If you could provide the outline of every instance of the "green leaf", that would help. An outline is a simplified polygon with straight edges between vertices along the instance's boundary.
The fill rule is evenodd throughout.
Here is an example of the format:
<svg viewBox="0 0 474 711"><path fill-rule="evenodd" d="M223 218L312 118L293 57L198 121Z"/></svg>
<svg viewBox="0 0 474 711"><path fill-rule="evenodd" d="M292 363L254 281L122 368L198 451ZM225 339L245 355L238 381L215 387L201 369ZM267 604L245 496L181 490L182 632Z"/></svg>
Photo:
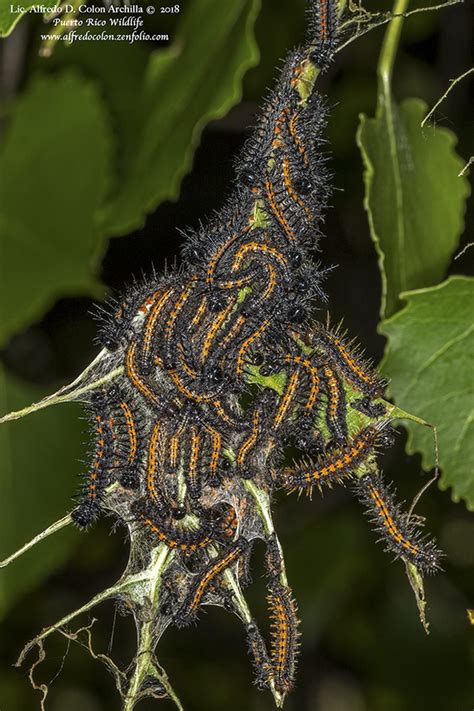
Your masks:
<svg viewBox="0 0 474 711"><path fill-rule="evenodd" d="M77 41L70 45L64 42L57 42L54 51L45 64L44 59L37 57L36 66L48 71L55 72L62 71L66 68L71 68L92 79L100 89L100 94L104 99L110 114L111 126L116 137L117 149L114 182L110 194L124 178L130 161L133 157L132 146L133 142L140 134L143 124L142 106L137 100L145 75L150 52L146 45L138 43L129 43L114 41ZM85 29L93 32L94 27ZM95 28L98 33L102 28Z"/></svg>
<svg viewBox="0 0 474 711"><path fill-rule="evenodd" d="M36 77L14 107L4 144L0 148L0 247L1 251L0 302L2 306L0 322L0 344L5 343L9 337L43 314L60 295L98 293L99 285L95 273L104 248L103 239L97 223L97 210L104 200L109 184L111 143L107 117L103 104L93 84L71 73L52 78Z"/></svg>
<svg viewBox="0 0 474 711"><path fill-rule="evenodd" d="M16 25L26 12L39 3L35 2L21 2L17 4L22 8L22 12L12 12L9 5L13 4L16 8L17 3L12 3L11 0L0 0L0 37L5 37L10 35Z"/></svg>
<svg viewBox="0 0 474 711"><path fill-rule="evenodd" d="M378 255L382 281L381 316L390 316L400 307L399 296L402 291L433 285L443 278L462 231L466 197L470 194L467 179L458 176L465 162L454 152L456 137L450 130L431 126L421 130L420 124L427 111L426 103L418 99L408 99L398 106L392 101L382 101L378 108L376 119L361 115L357 138L364 162L365 202L371 233Z"/></svg>
<svg viewBox="0 0 474 711"><path fill-rule="evenodd" d="M139 128L128 135L128 143L123 146L121 186L102 212L102 226L110 235L121 235L139 227L160 202L177 197L182 178L190 168L194 151L203 128L209 121L221 117L240 99L242 79L246 70L257 63L258 52L253 36L253 28L260 4L260 0L195 0L183 15L173 44L168 50L157 50L151 54L142 86L138 88L135 99L137 114L142 119Z"/></svg>
<svg viewBox="0 0 474 711"><path fill-rule="evenodd" d="M28 419L0 425L0 459L1 463L0 484L2 511L0 519L0 559L6 557L66 513L71 507L71 497L77 485L76 476L79 471L78 460L82 453L83 426L77 416L77 405L65 408L51 408ZM79 539L79 533L71 526L40 544L41 554L34 550L28 552L5 568L0 570L0 618L15 600L39 583L64 560ZM0 368L0 410L2 414L38 398L38 391L9 376L4 370Z"/></svg>
<svg viewBox="0 0 474 711"><path fill-rule="evenodd" d="M474 279L455 276L435 287L404 293L402 297L408 304L393 317L382 322L380 331L389 338L381 370L391 379L388 393L402 409L416 414L437 427L439 439L439 459L442 470L441 489L452 487L452 497L456 502L462 497L470 508L474 508L474 383L472 367L474 360ZM421 452L423 469L428 470L436 464L432 433L428 429L407 421L405 425L409 433L407 448L408 453Z"/></svg>

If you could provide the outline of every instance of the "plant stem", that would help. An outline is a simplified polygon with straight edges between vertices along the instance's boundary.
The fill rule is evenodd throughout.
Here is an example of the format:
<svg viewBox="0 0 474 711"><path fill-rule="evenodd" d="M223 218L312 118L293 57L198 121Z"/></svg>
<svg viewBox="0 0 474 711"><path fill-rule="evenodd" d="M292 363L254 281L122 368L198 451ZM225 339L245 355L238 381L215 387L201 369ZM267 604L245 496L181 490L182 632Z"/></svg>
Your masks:
<svg viewBox="0 0 474 711"><path fill-rule="evenodd" d="M137 620L137 635L138 639L134 670L123 706L123 711L132 711L140 699L142 686L147 677L157 678L179 710L184 711L181 703L172 688L165 672L159 669L155 659L154 652L157 643L156 626L156 612L158 605L163 571L169 560L171 551L164 543L152 553L157 556L147 571L147 599L150 606L149 621L141 622Z"/></svg>
<svg viewBox="0 0 474 711"><path fill-rule="evenodd" d="M14 666L18 667L21 666L25 658L32 648L39 644L50 635L73 620L81 614L90 610L94 607L102 602L110 599L127 587L129 581L122 581L98 594L81 607L68 614L52 625L46 628L38 635L24 646Z"/></svg>
<svg viewBox="0 0 474 711"><path fill-rule="evenodd" d="M0 562L0 568L6 567L11 563L37 544L46 538L55 533L72 522L71 516L69 514L55 522L49 527L38 534L32 539L17 550L8 557L1 561Z"/></svg>
<svg viewBox="0 0 474 711"><path fill-rule="evenodd" d="M403 15L407 10L409 4L409 0L395 0L394 6L392 12L394 16L390 22L385 35L378 63L377 71L379 82L379 102L383 103L387 105L391 102L391 83L394 65L404 19Z"/></svg>
<svg viewBox="0 0 474 711"><path fill-rule="evenodd" d="M267 493L258 488L251 480L246 480L244 485L255 500L263 525L265 532L268 536L274 536L276 544L280 552L282 564L282 568L280 578L280 582L287 587L288 583L284 559L283 550L275 530L271 512L270 501Z"/></svg>
<svg viewBox="0 0 474 711"><path fill-rule="evenodd" d="M474 67L472 67L459 76L454 79L450 80L448 88L435 104L429 112L425 116L421 123L421 128L423 128L427 122L436 110L440 105L447 97L451 91L456 85L458 83L471 74L474 73Z"/></svg>
<svg viewBox="0 0 474 711"><path fill-rule="evenodd" d="M88 380L87 377L94 366L98 365L104 357L104 351L102 351L92 363L71 383L61 388L56 392L44 398L40 401L18 411L14 411L7 414L0 418L0 424L10 421L20 419L32 413L53 405L78 400L81 395L97 388L109 382L123 373L124 367L120 366L109 372L101 376L96 380Z"/></svg>

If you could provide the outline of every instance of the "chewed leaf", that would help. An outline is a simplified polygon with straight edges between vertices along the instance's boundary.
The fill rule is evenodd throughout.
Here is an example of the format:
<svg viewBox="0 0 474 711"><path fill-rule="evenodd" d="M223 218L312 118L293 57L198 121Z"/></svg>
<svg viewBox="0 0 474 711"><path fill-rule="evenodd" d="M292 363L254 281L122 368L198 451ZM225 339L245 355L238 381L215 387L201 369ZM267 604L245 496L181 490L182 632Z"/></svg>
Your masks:
<svg viewBox="0 0 474 711"><path fill-rule="evenodd" d="M436 287L409 292L402 295L408 304L393 317L382 322L381 331L388 339L382 370L391 380L388 393L402 409L415 412L426 421L438 427L441 472L440 487L446 489L451 486L454 501L464 498L469 508L474 508L474 428L472 363L474 356L474 328L472 316L474 307L474 279L462 277L452 277ZM431 431L412 422L405 422L409 435L407 449L409 453L421 452L423 467L428 470L435 465L435 456Z"/></svg>

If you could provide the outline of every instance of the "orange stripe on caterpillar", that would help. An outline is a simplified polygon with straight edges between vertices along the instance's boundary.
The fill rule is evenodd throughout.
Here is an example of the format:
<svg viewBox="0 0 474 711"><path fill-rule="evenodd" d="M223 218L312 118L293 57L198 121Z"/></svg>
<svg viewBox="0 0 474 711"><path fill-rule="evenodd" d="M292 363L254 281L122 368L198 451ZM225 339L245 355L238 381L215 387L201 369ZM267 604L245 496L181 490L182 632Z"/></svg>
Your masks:
<svg viewBox="0 0 474 711"><path fill-rule="evenodd" d="M291 176L290 163L287 157L283 161L283 171L284 183L287 191L290 196L306 213L309 219L313 219L313 214L312 212L294 188Z"/></svg>
<svg viewBox="0 0 474 711"><path fill-rule="evenodd" d="M370 364L364 362L358 351L350 349L350 344L346 343L343 336L336 331L331 332L319 324L316 330L309 335L312 343L322 350L327 357L331 366L340 373L342 377L363 393L372 397L377 397L383 394L386 383L385 379L371 368Z"/></svg>
<svg viewBox="0 0 474 711"><path fill-rule="evenodd" d="M269 587L268 601L271 623L271 675L276 690L283 694L288 693L293 687L296 668L296 662L299 649L299 638L300 634L298 630L299 621L297 615L296 604L292 596L291 589L274 581Z"/></svg>
<svg viewBox="0 0 474 711"><path fill-rule="evenodd" d="M246 322L245 316L239 315L234 322L232 326L224 338L221 342L220 346L223 352L227 347L235 338Z"/></svg>
<svg viewBox="0 0 474 711"><path fill-rule="evenodd" d="M200 358L201 363L203 363L208 359L210 350L213 342L221 326L225 323L235 305L235 299L231 299L225 309L219 312L208 331L204 340Z"/></svg>
<svg viewBox="0 0 474 711"><path fill-rule="evenodd" d="M202 318L206 311L207 302L207 298L205 295L202 299L200 304L196 312L190 323L191 328L196 328L199 324Z"/></svg>
<svg viewBox="0 0 474 711"><path fill-rule="evenodd" d="M179 360L182 368L185 373L189 378L194 379L197 377L197 373L189 364L187 360L185 355L184 350L182 343L178 343L177 347L179 355Z"/></svg>
<svg viewBox="0 0 474 711"><path fill-rule="evenodd" d="M387 550L395 554L396 558L402 558L412 563L423 573L435 573L440 567L440 560L443 554L437 548L434 540L424 538L414 522L409 519L401 510L400 505L395 502L395 493L392 487L386 485L380 474L362 476L356 483L354 487L357 496L367 507L367 512L376 532L380 534Z"/></svg>
<svg viewBox="0 0 474 711"><path fill-rule="evenodd" d="M143 333L141 352L141 355L144 361L149 357L156 325L159 318L163 310L174 290L170 288L162 294L158 300L154 304L149 313Z"/></svg>
<svg viewBox="0 0 474 711"><path fill-rule="evenodd" d="M244 467L246 458L251 450L257 443L260 431L260 426L261 414L259 410L255 409L252 420L252 428L251 433L239 448L236 459L236 465L240 470Z"/></svg>
<svg viewBox="0 0 474 711"><path fill-rule="evenodd" d="M268 300L273 293L277 285L277 273L275 268L272 264L267 264L266 267L268 274L268 282L265 290L262 295L262 300L264 301Z"/></svg>
<svg viewBox="0 0 474 711"><path fill-rule="evenodd" d="M241 266L242 262L249 252L253 252L257 253L260 252L280 264L282 268L286 271L289 267L287 259L279 250L262 243L251 241L243 244L236 253L231 267L231 271L237 271Z"/></svg>
<svg viewBox="0 0 474 711"><path fill-rule="evenodd" d="M346 402L345 391L336 374L326 363L323 367L327 398L326 413L326 420L328 428L335 439L341 441L346 439L347 435L346 410Z"/></svg>
<svg viewBox="0 0 474 711"><path fill-rule="evenodd" d="M103 420L99 414L95 416L96 427L98 438L93 465L89 477L89 481L86 490L86 494L89 499L96 499L98 495L97 482L101 475L101 471L105 464L107 450L106 437L105 439Z"/></svg>
<svg viewBox="0 0 474 711"><path fill-rule="evenodd" d="M312 7L310 26L311 34L314 35L314 43L310 55L310 59L322 70L326 69L332 60L337 44L338 14L338 9L337 0L317 0Z"/></svg>
<svg viewBox="0 0 474 711"><path fill-rule="evenodd" d="M136 365L136 358L135 354L136 350L136 343L132 342L127 350L126 359L126 372L128 377L131 382L144 397L151 401L154 405L158 407L162 404L157 396L139 376Z"/></svg>
<svg viewBox="0 0 474 711"><path fill-rule="evenodd" d="M210 584L221 574L237 561L249 544L244 539L240 539L239 541L219 555L212 559L202 572L196 581L192 584L183 604L176 614L175 621L178 626L183 626L191 621L199 608Z"/></svg>
<svg viewBox="0 0 474 711"><path fill-rule="evenodd" d="M265 331L270 325L270 321L266 318L259 327L249 336L245 339L238 351L236 367L236 375L241 376L243 372L247 350L251 347L253 343L261 337Z"/></svg>
<svg viewBox="0 0 474 711"><path fill-rule="evenodd" d="M216 412L220 418L224 423L228 425L235 426L237 422L229 416L225 411L220 400L213 400L211 403Z"/></svg>
<svg viewBox="0 0 474 711"><path fill-rule="evenodd" d="M243 287L247 285L252 284L254 280L254 275L250 274L243 277L232 280L218 282L217 288L225 290L230 290Z"/></svg>
<svg viewBox="0 0 474 711"><path fill-rule="evenodd" d="M283 395L280 400L277 411L274 418L273 425L275 429L279 428L285 421L289 413L290 406L293 404L298 391L298 387L300 382L300 370L294 370L290 375L287 381Z"/></svg>
<svg viewBox="0 0 474 711"><path fill-rule="evenodd" d="M290 134L297 149L301 155L305 163L308 164L308 158L306 154L306 149L298 133L297 124L299 117L298 112L295 112L292 117L289 123L289 128Z"/></svg>
<svg viewBox="0 0 474 711"><path fill-rule="evenodd" d="M178 530L155 521L144 512L138 512L138 519L159 541L164 543L171 549L176 549L186 553L193 553L200 549L208 547L213 542L207 531L188 531L184 529Z"/></svg>
<svg viewBox="0 0 474 711"><path fill-rule="evenodd" d="M319 399L321 378L320 378L318 369L309 359L299 355L295 355L287 354L284 359L285 364L294 365L304 368L309 374L311 382L307 399L304 407L306 412L313 412L317 406Z"/></svg>
<svg viewBox="0 0 474 711"><path fill-rule="evenodd" d="M213 256L209 261L207 266L207 270L206 283L211 286L214 280L214 275L219 261L225 253L240 236L241 236L238 232L237 234L235 234L218 248L216 252Z"/></svg>
<svg viewBox="0 0 474 711"><path fill-rule="evenodd" d="M131 464L135 461L137 453L137 433L135 424L132 413L128 404L126 401L120 401L119 406L123 413L125 420L129 441L129 446L128 450L129 454L128 459L128 463Z"/></svg>
<svg viewBox="0 0 474 711"><path fill-rule="evenodd" d="M289 113L289 109L288 107L284 107L277 118L275 122L274 133L275 136L279 136L281 134L283 125L284 124Z"/></svg>
<svg viewBox="0 0 474 711"><path fill-rule="evenodd" d="M201 436L198 431L196 426L191 426L191 438L189 462L186 474L186 478L191 496L195 496L200 493L199 468L201 448Z"/></svg>
<svg viewBox="0 0 474 711"><path fill-rule="evenodd" d="M281 225L285 233L290 240L290 241L294 241L296 236L294 231L286 219L278 204L274 191L273 185L268 178L265 182L266 195L271 209L280 225Z"/></svg>
<svg viewBox="0 0 474 711"><path fill-rule="evenodd" d="M198 403L202 403L210 400L214 396L204 396L186 386L175 369L169 369L167 373L177 388L180 393L187 399L193 400Z"/></svg>
<svg viewBox="0 0 474 711"><path fill-rule="evenodd" d="M157 450L159 445L161 444L160 451L164 442L160 441L160 436L163 432L162 422L158 421L153 425L148 449L147 470L147 475L146 480L147 490L153 500L157 501L161 501L161 497L156 484L159 477L158 466L158 457L160 460L161 465L162 463L162 458L161 451L159 457Z"/></svg>
<svg viewBox="0 0 474 711"><path fill-rule="evenodd" d="M217 471L219 459L221 454L222 446L222 437L220 433L214 428L208 425L207 424L206 429L210 436L211 440L211 454L209 466L209 471L211 475L211 479L215 481L217 477Z"/></svg>
<svg viewBox="0 0 474 711"><path fill-rule="evenodd" d="M93 461L79 497L79 503L71 514L72 520L81 528L85 528L97 518L100 512L100 503L109 479L108 475L109 459L113 445L113 439L109 423L102 413L96 412L94 416L94 423L96 438Z"/></svg>
<svg viewBox="0 0 474 711"><path fill-rule="evenodd" d="M164 341L167 347L170 348L172 336L175 328L176 321L190 296L196 284L196 277L193 277L186 285L170 312L168 319L167 319L164 331Z"/></svg>
<svg viewBox="0 0 474 711"><path fill-rule="evenodd" d="M332 449L325 455L321 457L315 462L304 462L292 468L285 469L283 476L283 487L290 491L297 489L303 490L310 494L315 484L321 490L322 485L331 486L335 483L340 483L345 479L350 478L360 464L367 460L376 449L381 434L380 428L369 426L358 433L345 445Z"/></svg>

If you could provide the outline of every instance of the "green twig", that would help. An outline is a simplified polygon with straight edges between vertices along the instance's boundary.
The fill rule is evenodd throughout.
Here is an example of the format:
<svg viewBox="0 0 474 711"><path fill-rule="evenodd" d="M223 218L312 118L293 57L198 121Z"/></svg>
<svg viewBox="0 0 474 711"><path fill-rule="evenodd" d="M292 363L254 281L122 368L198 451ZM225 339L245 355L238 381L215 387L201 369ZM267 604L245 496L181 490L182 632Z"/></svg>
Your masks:
<svg viewBox="0 0 474 711"><path fill-rule="evenodd" d="M100 375L96 380L88 378L92 369L100 364L107 356L107 351L101 351L99 354L83 372L71 383L61 388L53 394L46 397L40 401L18 411L14 411L7 414L0 418L0 424L10 421L20 419L32 413L53 405L79 400L81 396L85 393L95 389L111 381L123 373L124 367L120 366L107 373Z"/></svg>
<svg viewBox="0 0 474 711"><path fill-rule="evenodd" d="M181 703L170 685L167 675L158 665L155 658L155 650L157 642L155 613L159 603L159 597L163 571L173 556L171 550L163 543L151 553L154 559L148 569L147 582L147 600L152 612L149 616L149 620L137 625L138 642L134 670L123 705L123 711L132 711L142 696L141 692L143 683L147 677L155 677L160 681L179 710L184 711Z"/></svg>
<svg viewBox="0 0 474 711"><path fill-rule="evenodd" d="M0 562L0 568L5 567L46 538L60 530L72 522L71 516L69 514L57 521L37 535L31 540L25 544L11 555Z"/></svg>
<svg viewBox="0 0 474 711"><path fill-rule="evenodd" d="M403 15L406 11L410 0L395 0L395 2L392 14L392 18L386 31L378 64L377 73L379 80L379 102L381 101L386 105L391 104L391 83L394 65L404 19Z"/></svg>
<svg viewBox="0 0 474 711"><path fill-rule="evenodd" d="M439 106L447 97L455 85L474 72L474 67L472 67L461 75L451 80L447 89L444 93L427 114L424 118L421 123L422 129Z"/></svg>

